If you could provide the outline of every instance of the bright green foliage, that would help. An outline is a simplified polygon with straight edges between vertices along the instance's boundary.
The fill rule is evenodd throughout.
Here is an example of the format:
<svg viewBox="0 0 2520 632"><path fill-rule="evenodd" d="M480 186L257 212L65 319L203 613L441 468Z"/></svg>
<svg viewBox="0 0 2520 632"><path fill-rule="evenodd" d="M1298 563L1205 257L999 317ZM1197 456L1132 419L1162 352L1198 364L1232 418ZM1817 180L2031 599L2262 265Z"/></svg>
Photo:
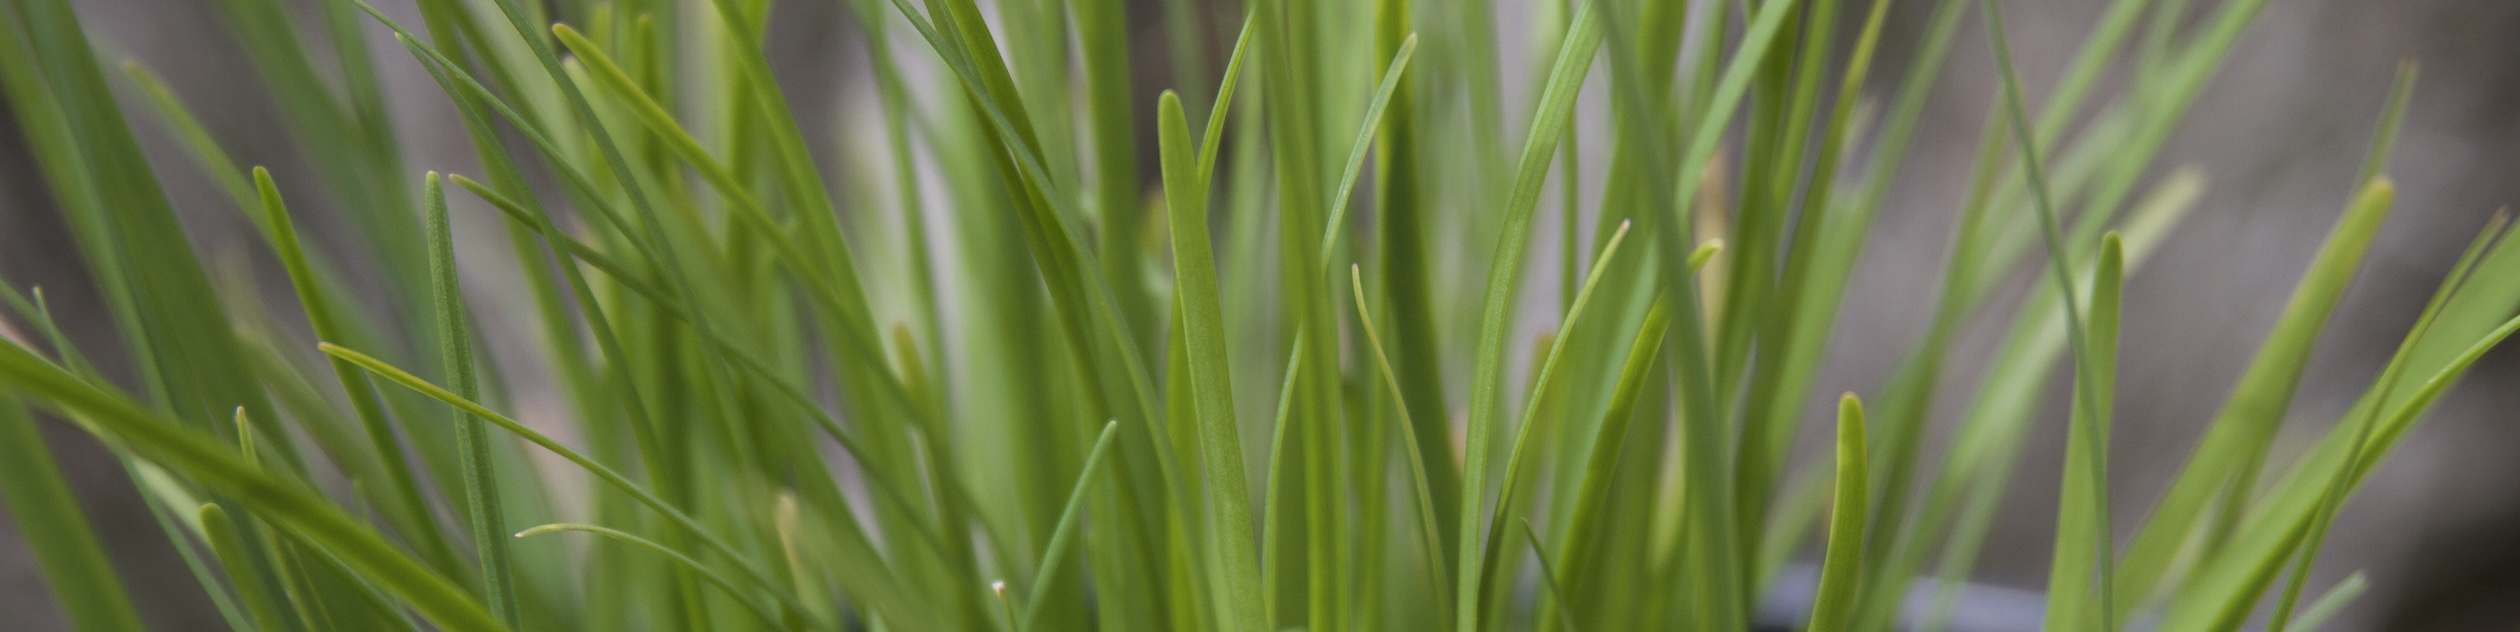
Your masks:
<svg viewBox="0 0 2520 632"><path fill-rule="evenodd" d="M2225 407L2161 498L2113 493L2108 467L2118 342L2126 283L2194 208L2205 180L2155 159L2266 0L2112 0L2052 89L2036 94L2018 79L1997 0L1935 0L1912 54L1881 47L1894 0L1543 0L1536 16L1502 15L1492 1L1251 0L1240 17L1164 1L1168 52L1130 37L1158 26L1122 0L842 0L864 56L876 93L828 139L807 136L830 113L794 110L765 48L776 0L421 0L384 10L356 0L218 2L312 170L296 175L243 166L222 143L259 130L212 129L139 60L110 74L65 0L0 0L0 87L128 352L129 382L107 380L55 325L40 293L10 288L0 378L0 488L71 622L81 630L137 630L141 624L38 431L47 412L109 448L234 630L345 630L1738 630L1757 625L1872 632L1952 614L1948 588L1927 612L1901 612L1918 578L1967 579L2037 423L2068 428L2062 475L2045 625L2056 630L2229 630L2262 615L2280 628L2315 628L2365 585L2306 586L2322 538L2369 473L2481 356L2520 328L2520 252L2488 225L2366 394L2339 420L2294 419L2291 404L2323 331L2394 207L2386 160L2414 78L2403 74L2342 216ZM1958 209L1945 268L1921 340L1882 384L1820 383L1856 264L1870 239L1953 51L1984 44L2002 88ZM295 309L270 309L245 274L213 275L192 243L132 128L161 125L254 230L248 250L279 262ZM416 175L378 79L385 65L417 65L455 108L479 173ZM1981 320L2007 327L1991 356L1964 358L1955 342ZM2306 454L2275 449L2283 426L2330 422ZM1498 54L1498 27L1531 30L1533 64ZM1797 559L1819 568L1811 592L1771 585ZM1833 459L1792 462L1801 436L1833 436ZM1528 108L1502 103L1508 82L1534 87ZM1532 278L1558 280L1550 302L1524 296ZM1959 419L1936 418L1947 393L1968 398ZM318 243L308 225L343 226L344 243ZM148 107L129 121L111 81ZM1949 383L1981 361L1981 383Z"/></svg>

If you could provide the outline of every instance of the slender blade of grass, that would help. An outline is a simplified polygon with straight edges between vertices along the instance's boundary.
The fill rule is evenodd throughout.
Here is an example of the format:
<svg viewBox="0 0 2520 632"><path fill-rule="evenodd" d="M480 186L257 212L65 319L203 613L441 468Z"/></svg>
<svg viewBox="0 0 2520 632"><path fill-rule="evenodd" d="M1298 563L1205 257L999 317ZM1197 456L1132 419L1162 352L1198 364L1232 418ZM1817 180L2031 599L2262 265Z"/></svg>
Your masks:
<svg viewBox="0 0 2520 632"><path fill-rule="evenodd" d="M1194 170L1186 125L1178 96L1167 91L1158 103L1158 129L1176 278L1176 299L1181 303L1201 461L1209 491L1209 580L1216 593L1212 598L1223 627L1248 632L1269 629L1260 589L1258 549L1251 538L1251 519L1239 429L1235 422L1230 369L1207 216L1206 173Z"/></svg>
<svg viewBox="0 0 2520 632"><path fill-rule="evenodd" d="M453 548L433 522L425 494L421 490L413 469L374 389L364 373L348 363L336 360L327 362L360 421L386 480L381 483L390 500L382 509L404 537L412 539L421 553L444 572L459 573ZM315 269L302 246L294 222L268 170L258 167L253 170L253 181L275 252L289 275L305 314L318 340L347 340L334 295L318 284Z"/></svg>
<svg viewBox="0 0 2520 632"><path fill-rule="evenodd" d="M512 563L505 534L503 509L493 482L499 477L489 458L490 446L487 430L465 410L453 412L463 467L464 497L488 606L511 626L517 625L518 617ZM455 268L450 223L440 177L431 171L424 178L424 204L427 214L429 255L444 362L449 368L454 394L465 399L478 399L479 390L473 368L472 343L460 282Z"/></svg>
<svg viewBox="0 0 2520 632"><path fill-rule="evenodd" d="M1462 487L1461 515L1458 524L1459 543L1455 625L1464 632L1481 630L1479 605L1484 603L1483 574L1473 570L1486 568L1483 525L1487 523L1484 499L1491 440L1496 420L1506 344L1514 299L1521 283L1521 259L1531 239L1532 217L1558 141L1568 123L1575 98L1603 36L1601 23L1592 18L1589 3L1573 21L1535 114L1513 189L1504 206L1504 230L1495 249L1485 288L1472 381L1471 409L1466 436L1468 448Z"/></svg>
<svg viewBox="0 0 2520 632"><path fill-rule="evenodd" d="M2076 408L2071 421L2048 588L2049 597L2044 627L2055 630L2116 628L2107 568L2114 562L2110 508L2109 447L2125 264L2122 240L2113 232L2104 239L2092 283L2087 350L2094 354L2091 364L2095 374L2090 382L2098 391L2077 390L2073 397L2091 400L2091 405Z"/></svg>
<svg viewBox="0 0 2520 632"><path fill-rule="evenodd" d="M732 596L762 620L777 625L786 623L782 618L759 605L749 594L715 571L688 555L644 537L615 529L591 524L571 523L553 523L536 526L515 533L512 537L516 539L565 531L589 533L652 551L699 576ZM774 590L773 595L785 595Z"/></svg>
<svg viewBox="0 0 2520 632"><path fill-rule="evenodd" d="M1861 402L1853 393L1841 397L1839 404L1834 487L1830 524L1821 577L1807 629L1816 632L1839 632L1851 624L1862 577L1863 548L1868 512L1865 505L1869 498L1865 416Z"/></svg>
<svg viewBox="0 0 2520 632"><path fill-rule="evenodd" d="M2370 585L2362 572L2357 572L2320 596L2304 611L2295 624L2298 629L2309 631L2318 630L2337 613L2362 595Z"/></svg>
<svg viewBox="0 0 2520 632"><path fill-rule="evenodd" d="M2297 388L2317 335L2334 309L2390 209L2394 188L2385 178L2365 184L2331 232L2257 356L2163 497L2156 503L2124 555L2128 562L2116 591L2131 596L2151 595L2167 571L2166 565L2195 533L2195 529L2207 527L2208 505L2223 494L2251 495L2253 488L2236 486L2249 478ZM2236 511L2241 505L2233 504L2224 511Z"/></svg>
<svg viewBox="0 0 2520 632"><path fill-rule="evenodd" d="M1415 496L1419 537L1436 607L1437 627L1442 629L1442 618L1451 616L1449 585L1450 576L1445 565L1440 525L1444 524L1435 503L1440 496L1433 489L1429 472L1422 455L1424 451L1414 432L1418 426L1402 392L1402 382L1393 369L1364 295L1361 271L1351 267L1351 287L1357 295L1354 303L1359 311L1359 322L1386 385L1391 389L1394 405L1399 407L1400 419L1405 425L1396 431L1402 435Z"/></svg>
<svg viewBox="0 0 2520 632"><path fill-rule="evenodd" d="M1070 495L1047 546L1042 561L1037 565L1031 589L1034 598L1024 609L1020 629L1039 629L1042 603L1040 596L1050 594L1050 588L1060 575L1059 570L1079 522L1088 492L1115 435L1118 425L1115 421L1106 423L1085 461L1074 490Z"/></svg>
<svg viewBox="0 0 2520 632"><path fill-rule="evenodd" d="M144 629L127 594L44 439L15 397L0 396L0 493L45 578L46 585L73 628L82 632L124 632Z"/></svg>
<svg viewBox="0 0 2520 632"><path fill-rule="evenodd" d="M429 570L310 490L260 471L199 430L183 427L120 396L96 389L50 366L18 346L0 346L0 378L54 406L90 419L102 432L120 439L138 455L162 463L205 487L226 494L255 509L257 514L325 549L430 620L446 628L496 631L509 629L455 583Z"/></svg>

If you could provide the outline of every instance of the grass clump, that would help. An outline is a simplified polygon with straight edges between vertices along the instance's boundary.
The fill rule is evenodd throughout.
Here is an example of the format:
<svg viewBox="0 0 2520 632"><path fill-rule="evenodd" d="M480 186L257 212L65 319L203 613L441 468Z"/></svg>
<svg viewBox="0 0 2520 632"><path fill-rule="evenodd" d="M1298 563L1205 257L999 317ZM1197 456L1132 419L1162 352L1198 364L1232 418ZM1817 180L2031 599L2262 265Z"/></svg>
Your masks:
<svg viewBox="0 0 2520 632"><path fill-rule="evenodd" d="M882 124L844 170L819 162L766 57L767 0L418 0L415 25L354 0L319 0L314 20L270 0L220 3L314 168L302 175L242 168L165 84L137 62L110 79L66 0L0 0L0 79L135 371L112 380L58 330L41 293L15 290L0 378L0 487L71 621L82 630L138 630L137 616L26 413L42 410L95 435L122 463L230 628L239 630L1746 629L1882 630L1950 615L2043 400L2071 399L2046 628L2228 630L2263 615L2275 629L2313 627L2364 588L2359 577L2301 604L2320 542L2361 481L2479 356L2520 328L2520 256L2486 226L2361 400L2297 459L2271 449L2317 339L2393 205L2384 165L2414 73L2402 75L2352 199L2228 403L2161 499L2113 494L2108 462L2123 285L2196 203L2201 177L2154 166L2162 146L2266 1L2113 2L2036 111L2012 64L1995 0L1936 0L1913 58L1876 56L1890 1L1541 2L1531 115L1508 125L1492 10L1486 2L1251 0L1229 50L1187 1L1167 3L1170 49L1132 40L1120 1L841 0L861 31ZM1929 328L1886 383L1822 385L1816 376L1853 271L1952 50L1989 45L2003 86L1960 209ZM288 275L294 299L274 308L197 257L132 129L164 125L223 189ZM475 150L477 174L415 176L399 146L364 29L374 22L443 89ZM1960 328L1990 317L2011 323L1981 384L1945 384ZM452 214L484 207L521 266L460 265ZM1607 85L1607 164L1579 164L1573 130L1585 84ZM276 178L323 192L323 217L352 229L342 249L309 244ZM1561 279L1553 333L1526 339L1521 293L1536 273ZM1167 54L1181 66L1154 104L1133 102L1131 60ZM1778 603L1780 569L1801 556L1820 560L1814 600ZM1927 441L1937 397L1972 397L1947 446ZM1834 436L1834 458L1798 465L1787 456L1802 432ZM566 414L529 423L515 410L547 394ZM1931 610L1902 613L1906 594L1942 578ZM126 121L114 82L135 87L151 110ZM1834 424L1806 409L1818 394L1841 392ZM2024 276L2038 288L2014 305L1994 290ZM1532 261L1536 238L1561 237L1559 262ZM1576 193L1588 167L1606 182L1590 205ZM483 331L531 341L493 354ZM2045 392L2060 366L2073 374L2071 393ZM1155 154L1137 150L1151 114Z"/></svg>

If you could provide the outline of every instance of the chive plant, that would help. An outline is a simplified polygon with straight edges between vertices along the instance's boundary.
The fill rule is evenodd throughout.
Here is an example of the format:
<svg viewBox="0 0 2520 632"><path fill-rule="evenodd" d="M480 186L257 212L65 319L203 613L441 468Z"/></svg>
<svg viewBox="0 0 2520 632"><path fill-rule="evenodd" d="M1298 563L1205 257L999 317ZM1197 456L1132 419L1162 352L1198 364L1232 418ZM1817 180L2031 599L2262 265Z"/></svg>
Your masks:
<svg viewBox="0 0 2520 632"><path fill-rule="evenodd" d="M2505 224L2486 225L2357 403L2298 453L2277 446L2305 365L2393 205L2385 164L2415 73L2402 71L2341 213L2278 322L2165 494L2144 499L2113 491L2109 464L2118 341L2124 284L2195 207L2202 176L2155 167L2163 146L2267 0L2113 0L2052 88L2020 82L1996 0L1909 0L1927 20L1910 58L1878 55L1891 0L1541 0L1536 20L1503 19L1489 2L1250 0L1233 24L1186 1L1165 2L1165 46L1135 40L1121 0L840 0L860 32L881 130L826 166L765 56L769 0L418 0L413 23L356 0L218 2L311 167L299 174L243 167L183 99L138 61L108 71L67 0L0 0L0 81L120 337L112 376L60 330L42 291L12 287L0 375L0 488L70 622L84 631L140 630L134 607L34 426L39 415L77 426L108 447L231 630L1742 630L1758 625L1873 631L1949 620L2035 423L2069 428L2043 626L2051 630L2313 628L2363 588L2306 584L2329 526L2370 472L2483 353L2520 328L2520 249L2498 247ZM1847 288L1951 54L1967 46L1992 52L1999 89L1945 255L1930 323L1886 382L1824 385L1817 375ZM247 275L217 274L197 255L133 130L168 131L212 179L287 275L293 300L264 305ZM378 72L386 57L423 68L461 119L478 171L440 176L406 160ZM517 268L458 265L455 214L505 231ZM1587 83L1606 96L1607 161L1578 163L1573 131ZM1817 595L1771 622L1780 569L1801 558L1818 568ZM1531 276L1559 278L1555 321L1518 318ZM2008 332L1989 358L1956 355L1961 328L1992 319ZM1504 65L1497 25L1532 25L1538 64ZM1133 63L1171 58L1170 91L1141 103ZM522 383L545 383L565 415L521 422ZM1833 458L1796 463L1790 447L1804 433L1835 438ZM349 229L338 249L301 236L315 214ZM1507 76L1540 87L1526 108L1500 102ZM483 330L520 332L528 347L487 354ZM323 201L282 199L278 181L299 181ZM1557 261L1531 256L1539 235L1562 238ZM1938 585L1930 608L1909 613L1907 594ZM1948 367L1981 360L1991 368L1971 384ZM1834 420L1807 405L1841 391ZM2015 302L1997 289L2025 279L2036 288Z"/></svg>

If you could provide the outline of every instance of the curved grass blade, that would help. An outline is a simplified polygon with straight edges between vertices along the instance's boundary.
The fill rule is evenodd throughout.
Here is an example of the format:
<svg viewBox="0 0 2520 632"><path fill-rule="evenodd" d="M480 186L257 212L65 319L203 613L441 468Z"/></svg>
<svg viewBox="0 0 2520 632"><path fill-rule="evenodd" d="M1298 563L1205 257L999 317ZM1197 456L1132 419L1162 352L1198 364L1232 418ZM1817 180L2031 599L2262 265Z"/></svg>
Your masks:
<svg viewBox="0 0 2520 632"><path fill-rule="evenodd" d="M2389 212L2394 187L2384 178L2367 183L2339 220L2296 289L2281 318L2167 492L2161 497L2123 555L2127 563L2116 592L2133 598L2152 594L2168 569L2167 565L2191 540L2197 528L2206 528L2207 507L2215 498L2235 489L2245 496L2250 488L2238 485L2252 476L2302 377L2313 346ZM2124 618L2126 605L2121 604L2117 617ZM2241 505L2230 505L2224 511L2236 511Z"/></svg>
<svg viewBox="0 0 2520 632"><path fill-rule="evenodd" d="M330 356L343 359L386 379L496 425L567 460L661 514L689 532L710 548L733 561L751 580L765 589L780 593L780 585L736 549L690 516L614 470L521 423L364 353L329 343L319 343L319 349Z"/></svg>
<svg viewBox="0 0 2520 632"><path fill-rule="evenodd" d="M2311 632L2318 630L2331 618L2365 592L2369 585L2364 573L2358 571L2344 580L2314 601L2300 616L2295 625L2298 629Z"/></svg>
<svg viewBox="0 0 2520 632"><path fill-rule="evenodd" d="M496 484L499 475L493 466L488 432L470 413L460 409L453 412L463 473L464 498L489 607L513 628L519 620L511 558L503 524L505 515ZM479 399L479 390L473 366L472 343L460 282L455 267L450 222L440 176L434 171L425 174L423 192L427 222L428 258L440 330L441 349L456 395L467 400Z"/></svg>
<svg viewBox="0 0 2520 632"><path fill-rule="evenodd" d="M574 166L581 152L568 152L540 132L531 119L517 113L451 61L419 43L416 38L378 10L363 4L362 8L396 33L397 40L428 66L450 94L463 94L509 119L526 138L552 159L555 169L595 215L627 234L645 234L609 206L593 179ZM809 295L840 314L844 325L835 332L843 356L878 358L844 365L852 368L882 366L880 344L874 340L872 327L847 327L853 303L828 283L808 283ZM589 311L587 321L606 357L628 357L591 291L573 266L560 266L583 308ZM921 609L896 603L896 599L874 597L878 593L892 597L904 596L888 587L889 578L875 573L859 572L847 574L862 590L863 603L885 612L898 621L920 617ZM922 413L897 377L886 371L872 371L882 376L874 381L873 392L914 415ZM646 435L651 424L646 406L628 406L629 424L649 462L661 461L651 450L658 441ZM842 545L871 556L870 546L846 512L837 512L842 528L838 530ZM692 319L692 309L673 310L716 344L703 350L727 349L724 336L702 321ZM537 211L531 214L538 231L549 237L560 234L547 217ZM643 256L658 257L660 245L633 238L629 244ZM619 380L627 401L641 402L635 379ZM857 454L868 453L854 448L848 434L834 433ZM792 400L809 401L788 387L782 391ZM468 109L468 123L486 130L487 121L474 120ZM922 532L922 541L936 547L940 539ZM815 405L807 405L821 421L830 421ZM806 266L798 270L810 280L816 267ZM556 253L568 250L555 239L550 248ZM902 493L888 490L883 495L899 501ZM683 286L675 294L690 295ZM489 156L504 157L500 152L488 152ZM826 432L837 427L826 423ZM663 267L680 269L669 262ZM459 106L471 102L459 99Z"/></svg>
<svg viewBox="0 0 2520 632"><path fill-rule="evenodd" d="M1540 566L1540 574L1543 586L1548 592L1548 597L1562 603L1569 603L1567 598L1569 595L1551 561L1552 557L1543 544L1541 538L1527 518L1518 520ZM1559 622L1567 632L1579 632L1580 628L1567 608L1558 608Z"/></svg>
<svg viewBox="0 0 2520 632"><path fill-rule="evenodd" d="M1257 15L1246 15L1219 86L1216 99L1211 108L1203 132L1203 139L1200 145L1196 172L1201 175L1202 183L1209 183L1212 178L1222 135L1227 120L1226 116L1237 88L1246 53L1252 40Z"/></svg>
<svg viewBox="0 0 2520 632"><path fill-rule="evenodd" d="M1444 588L1452 581L1444 565L1440 532L1441 519L1434 505L1436 497L1432 489L1422 447L1414 431L1417 427L1406 399L1401 393L1402 387L1389 359L1363 291L1364 284L1359 269L1351 266L1351 284L1360 323L1386 386L1390 389L1393 403L1399 410L1402 427L1395 430L1403 437L1415 496L1420 539L1429 575L1439 616L1450 616L1450 592ZM1446 627L1439 620L1433 627L1440 629Z"/></svg>
<svg viewBox="0 0 2520 632"><path fill-rule="evenodd" d="M82 252L98 273L126 344L155 405L196 428L217 428L225 436L233 436L226 412L238 405L247 406L267 434L281 432L264 391L250 381L234 332L160 182L111 91L84 28L66 0L18 0L1 31L0 50L6 50L12 107L52 121L35 144L40 164L68 213ZM305 472L303 461L291 445L277 445L275 455L293 472Z"/></svg>
<svg viewBox="0 0 2520 632"><path fill-rule="evenodd" d="M1116 434L1118 422L1111 421L1106 423L1085 460L1075 485L1044 550L1044 556L1037 566L1030 590L1031 597L1020 620L1009 613L1010 625L1020 622L1014 629L1040 629L1044 596L1051 594L1052 583L1062 576L1059 571L1083 511L1086 495ZM997 593L1004 599L1003 582L997 582Z"/></svg>
<svg viewBox="0 0 2520 632"><path fill-rule="evenodd" d="M1555 383L1553 377L1584 310L1632 225L1623 221L1594 261L1582 287L1576 295L1531 379L1533 387L1525 405L1507 461L1505 475L1500 484L1495 521L1501 523L1509 517L1521 517L1523 495L1516 492L1525 464L1526 451L1537 428L1543 421L1540 415L1549 386ZM1489 589L1483 585L1496 581L1496 559L1509 534L1503 524L1496 524L1490 529L1487 544L1487 563L1483 566L1464 566L1461 571L1466 575L1475 573L1483 584L1478 596L1484 599ZM1474 522L1463 531L1465 535L1479 532Z"/></svg>
<svg viewBox="0 0 2520 632"><path fill-rule="evenodd" d="M842 351L852 367L884 367L881 347L873 338L874 325L865 304L865 296L851 269L830 271L808 254L806 248L785 236L793 229L770 217L762 204L744 187L732 169L714 158L626 73L595 45L569 26L555 24L551 30L555 36L591 68L597 84L616 93L651 131L666 139L670 150L703 174L705 180L731 201L732 216L745 221L767 238L776 253L805 280L811 296L838 316ZM872 370L880 394L925 427L940 427L932 412L897 373ZM700 310L688 308L676 310L708 339L724 338L709 322L696 318ZM709 347L741 363L758 363L746 357L740 346L720 342ZM468 187L505 209L514 204L499 205L497 196L482 188ZM941 451L944 437L932 435L923 445ZM949 559L967 557L960 548L947 548ZM930 536L930 543L954 542ZM934 531L933 525L920 525L921 530ZM905 471L894 478L912 477ZM936 457L929 462L951 461ZM827 426L837 437L836 426ZM557 245L561 237L550 236ZM860 455L874 454L852 449ZM846 252L836 258L846 260ZM819 406L809 406L819 414Z"/></svg>
<svg viewBox="0 0 2520 632"><path fill-rule="evenodd" d="M2107 594L2114 589L2106 582L2106 569L2113 559L2109 504L2111 486L2107 470L2124 274L2124 247L2117 233L2105 236L2092 283L2087 349L2091 351L2096 391L2077 390L2073 397L2092 401L2090 406L2078 406L2072 413L2048 586L2048 600L2044 626L2051 630L2089 629L2094 617L2114 617ZM2115 621L2104 621L2102 627L2115 628Z"/></svg>
<svg viewBox="0 0 2520 632"><path fill-rule="evenodd" d="M755 599L714 570L685 554L643 537L598 525L575 523L553 523L532 527L513 534L514 538L521 539L537 535L567 531L590 533L653 551L723 590L765 622L775 625L783 623L781 618L758 604Z"/></svg>
<svg viewBox="0 0 2520 632"><path fill-rule="evenodd" d="M1839 632L1851 625L1862 576L1863 551L1869 495L1865 416L1861 401L1851 392L1840 397L1836 449L1836 472L1829 530L1821 577L1807 629L1813 632Z"/></svg>
<svg viewBox="0 0 2520 632"><path fill-rule="evenodd" d="M1521 282L1521 262L1531 239L1533 217L1556 147L1571 117L1574 102L1604 35L1602 24L1592 16L1594 4L1586 3L1574 18L1534 115L1512 190L1505 202L1503 227L1489 270L1484 290L1473 372L1471 402L1466 441L1467 448L1457 531L1459 535L1455 603L1457 628L1463 632L1481 631L1479 604L1483 603L1486 539L1480 536L1487 521L1484 498L1500 396L1512 311Z"/></svg>
<svg viewBox="0 0 2520 632"><path fill-rule="evenodd" d="M1086 121L1091 131L1091 165L1097 175L1091 191L1104 236L1098 253L1104 276L1113 279L1133 279L1145 262L1139 237L1144 223L1133 111L1130 64L1131 34L1122 7L1124 0L1074 0L1065 3L1071 10L1082 63ZM1113 283L1115 306L1133 322L1158 323L1154 297L1142 283ZM1138 331L1140 345L1152 345L1154 326Z"/></svg>
<svg viewBox="0 0 2520 632"><path fill-rule="evenodd" d="M213 554L228 571L228 575L252 617L260 622L261 629L274 632L287 629L279 610L263 583L244 572L251 567L252 561L226 512L216 503L202 504L197 513L201 536L209 544Z"/></svg>
<svg viewBox="0 0 2520 632"><path fill-rule="evenodd" d="M445 573L461 572L452 546L431 520L429 506L411 464L386 415L384 406L365 374L346 362L334 360L327 363L359 419L386 479L383 483L391 496L383 510L403 536L414 541L416 547ZM253 183L274 251L288 274L308 322L319 340L338 340L347 335L334 294L326 290L301 243L295 224L268 170L257 165L253 170Z"/></svg>
<svg viewBox="0 0 2520 632"><path fill-rule="evenodd" d="M2334 477L2313 513L2311 526L2301 545L2296 564L2267 625L2268 632L2282 632L2287 629L2294 608L2315 563L2333 520L2350 488L2347 474L2361 469L2360 457L2378 421L2379 406L2369 407L2359 422L2344 465ZM2381 401L2387 401L2394 393L2417 344L2428 333L2443 304L2459 290L2480 255L2495 245L2508 219L2499 214L2452 268L2448 277L2437 291L2381 375L2376 391Z"/></svg>
<svg viewBox="0 0 2520 632"><path fill-rule="evenodd" d="M1562 527L1561 556L1555 567L1569 570L1573 590L1567 594L1589 597L1603 579L1593 571L1608 548L1601 540L1623 451L1630 440L1630 429L1639 413L1637 407L1662 360L1662 347L1668 328L1667 304L1658 300L1650 304L1643 321L1626 354L1616 386L1592 444L1593 450L1585 463L1583 477L1577 486L1573 512ZM1589 611L1588 604L1561 601L1556 604L1543 604L1541 609L1575 610L1567 615L1571 620Z"/></svg>
<svg viewBox="0 0 2520 632"><path fill-rule="evenodd" d="M244 171L210 134L207 129L158 74L135 59L126 59L122 65L124 73L152 106L168 131L172 132L208 176L224 190L257 227L269 234L269 226L251 213L256 199L253 189L242 175Z"/></svg>
<svg viewBox="0 0 2520 632"><path fill-rule="evenodd" d="M1260 543L1269 548L1263 549L1259 586L1271 591L1261 600L1264 621L1275 622L1277 599L1282 591L1283 561L1294 556L1280 552L1297 547L1283 522L1298 527L1295 520L1286 517L1290 510L1283 506L1283 499L1293 495L1286 487L1301 487L1287 478L1295 475L1284 470L1292 434L1290 421L1305 345L1297 344L1292 346L1276 399L1275 416L1269 443L1270 449L1265 467ZM1296 333L1299 339L1305 332L1299 328Z"/></svg>
<svg viewBox="0 0 2520 632"><path fill-rule="evenodd" d="M1249 500L1239 429L1235 421L1230 368L1208 220L1206 173L1192 171L1186 124L1178 95L1168 91L1158 101L1158 133L1175 267L1176 300L1180 303L1200 452L1210 496L1209 535L1210 579L1220 624L1233 631L1256 632L1268 629L1269 620L1261 591L1258 548L1251 538ZM1226 105L1220 102L1215 110L1221 114Z"/></svg>
<svg viewBox="0 0 2520 632"><path fill-rule="evenodd" d="M75 630L83 632L136 632L144 629L123 586L41 434L15 397L0 393L0 495L43 574L45 584Z"/></svg>
<svg viewBox="0 0 2520 632"><path fill-rule="evenodd" d="M1411 35L1402 44L1388 63L1376 92L1363 114L1363 121L1347 158L1337 190L1330 199L1331 210L1325 223L1325 232L1320 245L1323 273L1327 274L1338 237L1346 231L1340 230L1351 201L1353 191L1364 166L1366 158L1384 118L1385 112L1399 86L1417 45L1417 36Z"/></svg>
<svg viewBox="0 0 2520 632"><path fill-rule="evenodd" d="M2325 487L2322 480L2303 478L2276 492L2234 532L2249 536L2237 538L2195 575L2165 615L2162 629L2229 629L2242 621L2306 530ZM2515 317L2482 336L2431 376L2390 415L2357 461L2370 464L2394 445L2396 440L2486 353L2520 329L2520 317ZM2343 452L2322 449L2310 457L2304 470L2314 473L2326 468L2342 469ZM2371 471L2367 468L2344 473L2357 486ZM2352 437L2331 437L2331 443Z"/></svg>
<svg viewBox="0 0 2520 632"><path fill-rule="evenodd" d="M309 489L262 472L233 453L223 443L157 415L119 395L95 389L16 345L0 345L0 382L11 383L59 409L85 417L101 432L122 441L139 456L186 475L195 483L230 496L256 510L257 514L338 557L347 568L378 582L380 588L401 599L427 619L446 629L497 631L510 629L453 582L428 569Z"/></svg>

